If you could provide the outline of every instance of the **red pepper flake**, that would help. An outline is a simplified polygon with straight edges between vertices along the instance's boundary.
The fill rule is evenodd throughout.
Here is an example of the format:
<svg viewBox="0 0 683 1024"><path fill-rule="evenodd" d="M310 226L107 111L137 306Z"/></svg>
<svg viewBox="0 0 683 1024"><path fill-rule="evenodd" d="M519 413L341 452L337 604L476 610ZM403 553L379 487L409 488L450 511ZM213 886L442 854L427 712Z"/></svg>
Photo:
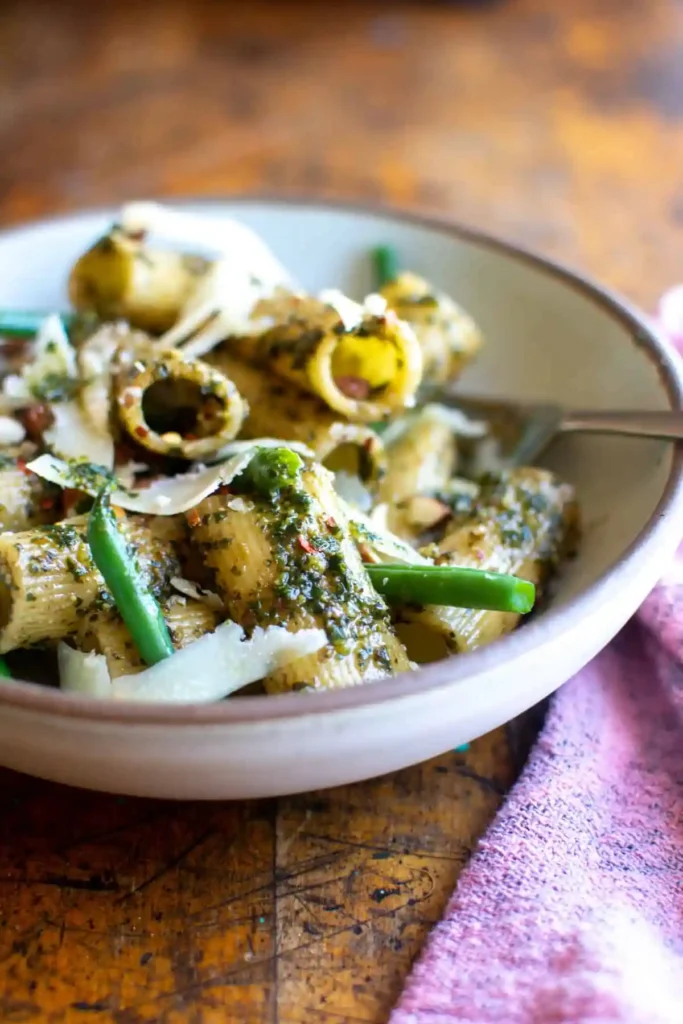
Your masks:
<svg viewBox="0 0 683 1024"><path fill-rule="evenodd" d="M198 439L197 435L190 433L189 433L185 435L185 440L190 441L195 441Z"/></svg>
<svg viewBox="0 0 683 1024"><path fill-rule="evenodd" d="M201 523L201 518L199 514L196 509L190 509L186 516L188 524L193 528L197 527Z"/></svg>
<svg viewBox="0 0 683 1024"><path fill-rule="evenodd" d="M368 381L363 378L355 376L343 376L339 377L335 377L334 381L338 389L347 397L359 400L364 400L368 398L371 389Z"/></svg>
<svg viewBox="0 0 683 1024"><path fill-rule="evenodd" d="M225 484L221 484L218 489L218 495L225 495L233 493L229 485Z"/></svg>
<svg viewBox="0 0 683 1024"><path fill-rule="evenodd" d="M328 529L332 530L336 529L337 525L336 521L333 516L329 516L324 519L325 524L328 528Z"/></svg>
<svg viewBox="0 0 683 1024"><path fill-rule="evenodd" d="M304 551L308 553L314 553L315 549L308 539L301 535L297 536L297 542Z"/></svg>
<svg viewBox="0 0 683 1024"><path fill-rule="evenodd" d="M30 470L28 470L26 462L22 459L20 457L17 461L17 468L23 473L30 475Z"/></svg>
<svg viewBox="0 0 683 1024"><path fill-rule="evenodd" d="M134 432L136 436L140 438L144 438L148 436L149 431L146 427L142 426L136 427Z"/></svg>
<svg viewBox="0 0 683 1024"><path fill-rule="evenodd" d="M54 507L55 503L55 498L45 498L40 501L40 507L45 510L48 510Z"/></svg>

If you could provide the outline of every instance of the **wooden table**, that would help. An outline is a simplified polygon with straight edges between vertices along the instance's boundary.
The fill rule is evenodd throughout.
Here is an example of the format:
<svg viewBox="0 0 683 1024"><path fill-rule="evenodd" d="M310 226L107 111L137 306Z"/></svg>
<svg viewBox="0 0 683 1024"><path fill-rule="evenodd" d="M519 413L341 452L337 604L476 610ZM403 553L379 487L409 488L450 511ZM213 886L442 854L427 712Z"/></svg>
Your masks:
<svg viewBox="0 0 683 1024"><path fill-rule="evenodd" d="M6 222L132 197L259 190L378 200L447 214L486 227L579 265L650 306L665 285L683 275L683 6L673 0L575 0L570 4L517 0L467 9L439 3L191 3L87 4L8 0L0 9L0 216ZM472 748L381 780L298 798L248 805L169 804L75 792L5 772L0 774L0 1021L337 1024L383 1022L432 923L436 921L473 846L520 769L535 722L518 725L480 739Z"/></svg>

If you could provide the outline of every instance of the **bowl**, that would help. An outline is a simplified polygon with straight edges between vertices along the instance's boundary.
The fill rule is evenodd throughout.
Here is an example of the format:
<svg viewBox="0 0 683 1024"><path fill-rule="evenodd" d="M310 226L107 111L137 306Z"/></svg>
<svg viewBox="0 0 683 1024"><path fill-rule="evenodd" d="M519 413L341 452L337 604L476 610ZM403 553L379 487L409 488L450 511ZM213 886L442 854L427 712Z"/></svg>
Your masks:
<svg viewBox="0 0 683 1024"><path fill-rule="evenodd" d="M339 692L234 698L211 706L165 706L99 702L28 683L3 681L0 690L0 764L52 780L111 792L169 798L243 798L276 796L353 782L405 767L469 741L530 708L575 674L612 639L651 589L678 544L683 526L683 449L659 441L573 436L557 441L545 462L577 487L585 528L578 557L563 569L552 604L515 633L485 649L432 664L397 678ZM395 246L411 267L454 295L476 318L488 339L483 355L462 381L463 392L555 401L582 408L681 409L682 379L679 362L640 314L620 298L571 271L501 241L447 223L404 214L318 203L248 199L179 204L214 216L236 216L258 231L302 283L313 290L334 284L359 297L371 289L370 249L381 241ZM0 234L0 307L63 309L67 270L77 255L109 225L114 211L98 211L29 225Z"/></svg>

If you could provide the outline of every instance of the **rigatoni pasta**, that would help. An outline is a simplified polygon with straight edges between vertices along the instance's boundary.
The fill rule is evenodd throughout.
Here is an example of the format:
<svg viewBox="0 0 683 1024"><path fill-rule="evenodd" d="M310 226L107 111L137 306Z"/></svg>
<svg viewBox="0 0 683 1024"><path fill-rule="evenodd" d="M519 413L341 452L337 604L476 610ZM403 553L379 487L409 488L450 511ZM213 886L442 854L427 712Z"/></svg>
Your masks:
<svg viewBox="0 0 683 1024"><path fill-rule="evenodd" d="M216 585L232 618L247 628L269 625L284 625L292 631L323 627L331 643L321 651L296 661L265 679L265 686L271 692L309 687L320 689L346 687L408 669L408 659L389 622L388 609L370 583L334 495L329 473L315 465L304 472L300 488L285 496L278 505L255 495L217 495L206 499L188 515L193 540L216 575Z"/></svg>
<svg viewBox="0 0 683 1024"><path fill-rule="evenodd" d="M76 647L83 652L93 652L105 656L110 677L114 679L142 671L145 666L131 635L120 614L115 608L106 607L87 610L82 616L75 638ZM215 628L218 618L216 612L202 602L173 594L163 602L164 615L170 631L174 648L181 649Z"/></svg>
<svg viewBox="0 0 683 1024"><path fill-rule="evenodd" d="M447 295L431 286L425 279L413 273L403 272L382 287L380 294L386 299L389 307L404 321L410 324L422 349L424 380L431 384L443 384L457 378L467 364L475 358L483 343L482 335L474 321L464 310Z"/></svg>
<svg viewBox="0 0 683 1024"><path fill-rule="evenodd" d="M199 460L214 455L237 435L245 417L247 407L234 383L216 369L199 360L188 360L177 350L157 351L139 346L130 350L120 352L116 367L114 389L120 422L134 441L152 452L191 460Z"/></svg>
<svg viewBox="0 0 683 1024"><path fill-rule="evenodd" d="M481 482L480 491L468 511L456 514L442 538L431 553L435 564L471 568L514 575L532 582L540 589L548 580L558 563L575 549L577 534L577 509L574 491L548 471L524 467L504 473L487 475ZM519 615L508 612L437 606L429 606L422 608L404 607L399 613L402 618L418 622L441 636L451 651L461 653L486 645L514 629L519 620Z"/></svg>
<svg viewBox="0 0 683 1024"><path fill-rule="evenodd" d="M111 607L111 598L93 561L87 541L87 516L81 516L52 525L15 533L0 533L0 654L15 648L63 638L77 632L82 614L96 604L104 608ZM168 591L171 578L180 574L180 564L169 537L179 533L177 523L168 520L157 530L157 520L133 516L122 519L121 528L152 591L160 596Z"/></svg>
<svg viewBox="0 0 683 1024"><path fill-rule="evenodd" d="M448 508L436 496L445 491L455 472L457 456L456 443L452 425L436 406L428 406L406 417L395 437L387 443L387 470L380 487L378 500L387 506L387 527L404 539L418 538L426 529L435 525L448 514Z"/></svg>
<svg viewBox="0 0 683 1024"><path fill-rule="evenodd" d="M153 249L146 242L144 235L115 225L108 234L99 239L74 265L69 280L69 297L75 309L85 313L93 313L103 321L123 319L133 327L160 334L174 323L192 292L211 266L211 261L198 256L166 249Z"/></svg>
<svg viewBox="0 0 683 1024"><path fill-rule="evenodd" d="M273 322L273 326L258 335L234 340L235 349L242 357L321 399L331 409L354 422L378 421L413 405L422 375L422 353L412 329L390 312L372 310L352 302L338 293L329 294L328 301L300 295L283 293L274 299L261 301L254 310L254 319Z"/></svg>

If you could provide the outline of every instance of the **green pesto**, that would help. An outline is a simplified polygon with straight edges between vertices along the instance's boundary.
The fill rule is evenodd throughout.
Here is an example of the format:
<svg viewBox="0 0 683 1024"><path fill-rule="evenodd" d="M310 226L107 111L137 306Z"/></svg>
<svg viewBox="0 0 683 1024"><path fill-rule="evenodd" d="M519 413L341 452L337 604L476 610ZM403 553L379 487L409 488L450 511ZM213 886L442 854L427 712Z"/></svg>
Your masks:
<svg viewBox="0 0 683 1024"><path fill-rule="evenodd" d="M374 590L363 573L352 569L344 552L344 529L331 517L321 518L310 495L299 485L281 489L278 495L254 495L252 499L271 543L273 561L277 571L273 602L253 601L250 608L258 625L284 624L305 607L318 618L338 656L354 653L362 669L370 663L389 671L392 665L385 644L377 642L378 631L389 624L389 614L385 602Z"/></svg>
<svg viewBox="0 0 683 1024"><path fill-rule="evenodd" d="M533 478L525 479L513 471L487 472L477 481L481 487L478 497L469 511L465 509L460 517L456 514L456 519L469 524L495 525L504 544L520 551L533 551L534 560L554 565L565 555L566 533L564 527L563 510L557 500L553 488L544 490L536 486Z"/></svg>

